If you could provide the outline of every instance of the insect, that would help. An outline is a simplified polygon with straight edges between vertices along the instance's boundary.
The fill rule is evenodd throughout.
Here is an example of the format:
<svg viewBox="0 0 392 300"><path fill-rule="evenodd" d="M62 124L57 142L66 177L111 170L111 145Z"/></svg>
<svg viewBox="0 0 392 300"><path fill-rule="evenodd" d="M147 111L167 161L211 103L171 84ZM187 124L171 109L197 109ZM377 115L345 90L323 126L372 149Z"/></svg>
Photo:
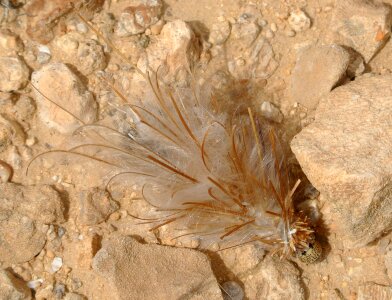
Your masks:
<svg viewBox="0 0 392 300"><path fill-rule="evenodd" d="M208 249L218 243L221 250L251 243L261 243L264 248L283 258L294 254L307 263L315 262L320 256L323 249L316 240L312 222L309 217L295 207L293 197L301 181L292 176L287 161L286 150L274 125L256 115L250 106L238 105L231 110L227 103L228 95L221 97L205 86L201 87L195 83L186 88L176 88L168 86L159 80L158 72L144 73L137 69L144 79L150 91L146 93L146 97L137 103L127 100L113 84L111 89L123 100L124 106L120 109L128 123L120 128L114 124L99 123L82 125L77 131L83 138L80 143L70 149L66 149L66 153L109 165L115 173L107 181L107 189L111 192L113 185L130 183L139 187L141 196L150 207L148 216L132 216L144 224L150 224L153 232L165 227L172 231L172 240L193 239L198 241L200 249ZM89 27L96 30L80 16Z"/></svg>

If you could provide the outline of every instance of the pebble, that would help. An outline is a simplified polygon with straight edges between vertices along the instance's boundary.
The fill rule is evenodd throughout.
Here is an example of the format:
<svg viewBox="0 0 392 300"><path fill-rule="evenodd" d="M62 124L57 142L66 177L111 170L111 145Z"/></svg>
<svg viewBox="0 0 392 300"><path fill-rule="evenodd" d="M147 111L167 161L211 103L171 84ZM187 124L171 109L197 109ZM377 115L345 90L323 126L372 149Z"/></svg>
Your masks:
<svg viewBox="0 0 392 300"><path fill-rule="evenodd" d="M32 280L27 282L27 286L31 289L35 289L34 290L41 286L44 281L44 280L40 278L38 279Z"/></svg>
<svg viewBox="0 0 392 300"><path fill-rule="evenodd" d="M223 293L223 299L226 300L242 300L244 297L244 292L242 288L237 282L232 281L228 281L224 283L223 283L221 289L222 287Z"/></svg>
<svg viewBox="0 0 392 300"><path fill-rule="evenodd" d="M277 123L281 123L283 120L283 115L277 107L270 102L266 101L264 101L261 105L261 113L265 118L269 120Z"/></svg>
<svg viewBox="0 0 392 300"><path fill-rule="evenodd" d="M265 37L269 39L275 38L273 37L275 36L272 30L268 29L265 31Z"/></svg>
<svg viewBox="0 0 392 300"><path fill-rule="evenodd" d="M285 31L286 36L290 37L294 37L296 34L297 33L293 30L289 29Z"/></svg>
<svg viewBox="0 0 392 300"><path fill-rule="evenodd" d="M0 182L4 183L9 181L12 175L12 170L11 166L10 166L5 162L1 160L0 161Z"/></svg>
<svg viewBox="0 0 392 300"><path fill-rule="evenodd" d="M55 257L52 262L51 265L51 272L55 273L59 271L61 268L63 264L63 261L61 257Z"/></svg>
<svg viewBox="0 0 392 300"><path fill-rule="evenodd" d="M23 60L18 57L4 56L0 58L0 91L5 92L10 92L17 91L23 88L27 85L29 78L30 74L30 70Z"/></svg>
<svg viewBox="0 0 392 300"><path fill-rule="evenodd" d="M277 24L275 23L271 23L270 28L273 32L277 32L278 30Z"/></svg>
<svg viewBox="0 0 392 300"><path fill-rule="evenodd" d="M297 10L292 12L291 11L289 18L288 17L288 22L290 26L294 31L299 32L305 31L311 27L311 23L310 19L303 10Z"/></svg>

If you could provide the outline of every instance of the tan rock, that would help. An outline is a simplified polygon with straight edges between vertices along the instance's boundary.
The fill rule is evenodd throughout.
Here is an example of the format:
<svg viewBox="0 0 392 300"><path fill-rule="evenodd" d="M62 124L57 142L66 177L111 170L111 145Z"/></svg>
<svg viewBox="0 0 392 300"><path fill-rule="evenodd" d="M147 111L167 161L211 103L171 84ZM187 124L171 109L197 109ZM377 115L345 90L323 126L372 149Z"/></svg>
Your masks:
<svg viewBox="0 0 392 300"><path fill-rule="evenodd" d="M63 253L64 259L64 264L74 269L81 269L90 270L92 261L94 256L100 248L100 243L102 238L96 234L87 236L83 235L77 240L73 240L68 244L65 240L63 243L65 246Z"/></svg>
<svg viewBox="0 0 392 300"><path fill-rule="evenodd" d="M231 35L226 43L228 56L231 59L227 61L228 68L232 76L233 76L237 79L251 79L249 78L265 79L269 78L274 72L278 66L273 49L268 40L261 35L261 30L256 20L251 19L242 22L238 22L232 25Z"/></svg>
<svg viewBox="0 0 392 300"><path fill-rule="evenodd" d="M135 1L131 1L131 5L127 7L123 10L121 14L115 30L116 35L121 37L133 35L137 34L142 33L150 26L158 22L161 14L162 8L162 4L161 0L139 0Z"/></svg>
<svg viewBox="0 0 392 300"><path fill-rule="evenodd" d="M188 72L187 66L194 63L199 59L200 53L199 44L196 36L189 25L185 22L180 20L169 22L164 25L157 41L157 42L151 44L147 49L147 66L154 71L160 69L163 79L168 82L176 81L180 82L184 82L183 74Z"/></svg>
<svg viewBox="0 0 392 300"><path fill-rule="evenodd" d="M58 193L52 187L47 185L35 186L23 186L12 183L7 183L3 184L0 184L0 199L4 199L0 204L0 210L9 210L13 212L17 212L32 219L45 224L54 223L61 223L65 221L64 212L65 214L65 207Z"/></svg>
<svg viewBox="0 0 392 300"><path fill-rule="evenodd" d="M0 261L9 264L13 264L22 263L30 260L41 251L45 244L46 240L46 232L43 231L42 224L32 220L27 217L9 210L0 209Z"/></svg>
<svg viewBox="0 0 392 300"><path fill-rule="evenodd" d="M345 77L346 71L349 65L350 59L350 54L343 48L337 45L329 45L325 46L312 46L301 51L299 55L292 73L289 89L289 93L293 102L297 102L311 110L314 110L317 106L320 98L328 94L341 79Z"/></svg>
<svg viewBox="0 0 392 300"><path fill-rule="evenodd" d="M106 66L106 59L103 50L103 46L99 44L96 40L88 39L81 34L75 32L71 32L54 39L54 51L61 58L61 62L71 64L84 75L88 75L96 71L104 69Z"/></svg>
<svg viewBox="0 0 392 300"><path fill-rule="evenodd" d="M27 286L25 282L20 279L16 278L10 271L6 270L0 270L0 299L9 300L27 300L32 299L31 291Z"/></svg>
<svg viewBox="0 0 392 300"><path fill-rule="evenodd" d="M210 263L205 255L194 250L155 245L144 245L129 236L113 236L103 243L102 249L98 251L93 261L93 269L100 275L106 279L113 292L112 297L116 299L161 299L207 299L222 299L222 295L211 269Z"/></svg>
<svg viewBox="0 0 392 300"><path fill-rule="evenodd" d="M269 299L273 300L286 299L290 299L294 300L305 299L305 292L301 283L300 272L290 262L269 256L265 256L267 257L254 269L252 271L239 276L245 287L245 294L250 299Z"/></svg>
<svg viewBox="0 0 392 300"><path fill-rule="evenodd" d="M91 123L95 121L97 117L97 105L92 95L87 89L80 79L64 64L60 63L51 63L44 66L39 70L34 72L32 76L32 83L39 90L35 90L36 101L38 108L38 114L41 120L49 127L54 128L63 133L69 133L73 131L84 123Z"/></svg>
<svg viewBox="0 0 392 300"><path fill-rule="evenodd" d="M328 39L336 43L351 47L361 54L364 58L366 63L370 61L377 52L386 42L390 34L392 12L389 6L380 3L376 4L372 1L360 0L347 0L345 1L336 1L336 4L329 28L330 35Z"/></svg>
<svg viewBox="0 0 392 300"><path fill-rule="evenodd" d="M108 192L104 190L97 188L93 188L89 190L82 191L79 199L79 209L77 223L84 225L94 225L100 223L104 221L114 212L119 209L119 205L114 201L111 198Z"/></svg>
<svg viewBox="0 0 392 300"><path fill-rule="evenodd" d="M358 288L357 295L357 299L360 300L367 300L374 299L385 300L392 299L392 291L390 287L391 286L386 286L377 284L372 282L370 282L362 285Z"/></svg>
<svg viewBox="0 0 392 300"><path fill-rule="evenodd" d="M53 31L58 23L59 18L73 10L73 6L80 7L80 4L84 2L80 0L54 0L50 1L42 0L32 0L27 3L24 8L27 16L27 22L26 31L30 38L41 43L45 44L52 40L54 36ZM88 2L81 11L85 17L95 11L102 6L104 0L93 0Z"/></svg>
<svg viewBox="0 0 392 300"><path fill-rule="evenodd" d="M30 74L29 68L27 66L21 58L12 56L5 56L0 58L0 91L5 92L10 92L19 90L25 87L28 81Z"/></svg>
<svg viewBox="0 0 392 300"><path fill-rule="evenodd" d="M16 55L23 51L24 46L22 41L21 40L18 35L7 29L2 29L0 32L0 54L1 56Z"/></svg>
<svg viewBox="0 0 392 300"><path fill-rule="evenodd" d="M330 230L334 232L347 242L347 246L362 246L374 240L382 233L390 229L392 225L390 216L392 212L392 206L389 200L391 196L392 186L390 178L392 171L392 145L391 141L392 131L392 91L390 87L392 83L392 76L363 76L344 86L337 88L321 101L316 112L315 121L296 136L291 143L292 149L305 173L314 186L320 191L325 203L322 207L323 218L330 226Z"/></svg>

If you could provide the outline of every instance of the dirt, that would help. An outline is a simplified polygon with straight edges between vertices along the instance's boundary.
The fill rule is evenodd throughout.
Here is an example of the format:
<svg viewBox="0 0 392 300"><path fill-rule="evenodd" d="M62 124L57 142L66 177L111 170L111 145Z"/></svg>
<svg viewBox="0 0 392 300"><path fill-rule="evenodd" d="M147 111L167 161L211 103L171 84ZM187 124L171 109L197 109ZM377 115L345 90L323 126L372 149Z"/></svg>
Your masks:
<svg viewBox="0 0 392 300"><path fill-rule="evenodd" d="M132 235L143 239L143 243L170 243L150 232L148 224L135 226L134 212L143 210L144 204L131 192L112 203L100 188L104 187L108 177L102 177L107 168L93 161L85 162L78 158L70 158L62 153L48 153L45 157L29 162L40 153L72 147L72 132L79 123L67 115L59 118L61 124L53 125L53 118L63 113L57 106L38 99L36 88L22 80L0 94L0 115L9 121L0 122L6 137L0 136L1 179L24 186L49 184L63 202L61 215L47 221L35 219L43 210L42 203L27 214L20 210L5 219L0 213L0 234L11 235L13 228L7 225L5 234L1 224L26 221L34 229L23 228L23 234L29 239L29 230L41 239L38 246L26 249L15 248L18 260L0 258L0 267L12 272L18 280L30 285L32 296L26 292L23 299L108 299L112 290L118 299L128 299L121 279L105 278L107 272L127 277L127 270L100 272L91 267L97 252L107 260L102 244L114 234ZM178 19L188 22L196 36L169 37L186 49L187 59L201 55L200 64L206 66L200 76L206 78L226 64L212 54L212 48L203 44L195 46L194 40L209 32L220 17L233 24L249 5L261 14L262 34L271 46L274 54L268 58L277 62L276 69L270 64L261 72L248 65L232 74L269 74L251 79L254 106L260 106L263 101L271 102L284 116L282 127L289 140L314 119L314 111L294 102L288 93L299 50L310 45L322 44L330 30L330 22L337 5L332 1L324 0L247 1L243 0L165 0L160 19L167 23ZM324 247L323 259L314 264L306 264L293 257L284 262L270 262L262 248L245 248L242 254L228 249L226 254L206 252L212 269L203 265L203 274L212 280L206 291L186 289L188 299L203 299L203 295L213 295L218 299L222 297L214 292L226 282L235 280L245 293L244 299L298 299L365 299L370 294L388 295L385 289L392 284L392 267L387 264L391 251L389 230L375 237L370 244L352 249L335 230L341 224L331 221L318 234ZM31 73L45 67L46 63L63 62L81 79L76 83L67 77L74 76L60 73L57 78L67 78L66 86L75 89L65 94L76 99L92 98L85 93L92 93L99 108L98 116L95 109L86 109L64 98L71 109L77 105L80 114L92 114L91 119L115 116L113 107L122 102L111 92L110 83L114 82L125 95L135 100L144 92L143 87L116 52L101 39L78 18L74 9L65 9L58 4L57 10L43 10L39 13L45 20L45 13L56 20L51 24L53 36L47 32L26 31L26 27L38 24L36 15L33 23L29 23L30 16L24 9L32 4L19 1L23 6L18 9L8 9L8 20L3 20L2 26L21 38L23 48L3 32L0 41L1 56L19 56L29 68ZM161 28L151 28L149 35L144 34L116 37L106 13L111 12L117 19L128 2L123 0L105 2L95 15L90 16L91 24L113 40L114 46L143 67L143 57L149 52L151 62L156 58L158 66L163 56L168 56L172 65L184 64L169 48L155 46ZM366 65L364 73L389 74L392 67L392 45L389 40ZM303 10L310 19L310 28L299 32L293 31L288 23L290 12ZM175 71L164 78L170 83L183 81L182 73ZM65 80L56 82L57 91L51 92L51 97L61 97ZM337 78L329 88L350 82L351 78ZM329 214L322 206L325 201L322 194L316 199L323 214ZM53 265L55 258L62 258L61 266L58 271ZM98 73L103 69L111 76L103 80ZM57 43L58 39L71 32L78 33ZM234 56L240 53L237 49L228 50L229 55ZM142 268L154 269L154 264L147 262ZM45 58L46 46L50 49L50 59ZM166 290L155 281L151 286L158 285L157 291ZM25 97L30 97L34 102L32 109ZM162 295L155 295L155 299L169 299ZM284 294L285 284L292 295ZM46 244L42 246L42 236L46 234ZM24 249L29 259L23 262ZM268 268L277 269L276 273L269 273ZM50 84L44 83L43 88L51 88ZM89 39L98 40L97 44L91 43ZM117 254L125 261L130 258ZM41 1L30 0L39 6ZM182 267L179 262L173 269ZM150 44L144 44L146 36ZM72 48L75 42L80 48ZM150 32L157 29L158 35ZM230 258L235 257L231 265Z"/></svg>

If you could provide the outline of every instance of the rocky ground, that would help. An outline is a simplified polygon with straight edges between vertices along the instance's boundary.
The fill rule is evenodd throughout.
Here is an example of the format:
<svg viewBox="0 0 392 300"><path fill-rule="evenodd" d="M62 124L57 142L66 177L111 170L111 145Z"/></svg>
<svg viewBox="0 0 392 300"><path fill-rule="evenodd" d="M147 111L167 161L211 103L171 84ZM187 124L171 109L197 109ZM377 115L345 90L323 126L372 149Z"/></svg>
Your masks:
<svg viewBox="0 0 392 300"><path fill-rule="evenodd" d="M377 1L353 0L274 0L256 1L234 0L116 0L38 0L6 1L1 2L0 61L0 299L326 299L392 299L392 259L391 229L392 197L392 45L389 40L392 22L392 0ZM121 56L142 69L164 67L162 81L181 86L189 84L185 65L195 65L200 83L209 81L219 88L231 81L251 83L255 105L265 117L279 124L291 141L291 147L305 174L320 193L316 193L312 203L320 208L323 224L320 236L325 249L323 259L316 264L306 265L295 258L284 260L269 256L259 245L250 244L218 252L202 252L194 249L197 245L170 247L171 242L149 233L146 225L136 226L132 214L143 206L133 193L114 201L102 187L105 180L101 175L104 168L89 162L83 164L71 163L60 153L51 153L29 165L32 158L45 151L69 148L73 131L82 124L116 116L116 105L122 101L112 93L111 84L132 100L144 90L133 68ZM93 25L93 29L77 16L76 10Z"/></svg>

